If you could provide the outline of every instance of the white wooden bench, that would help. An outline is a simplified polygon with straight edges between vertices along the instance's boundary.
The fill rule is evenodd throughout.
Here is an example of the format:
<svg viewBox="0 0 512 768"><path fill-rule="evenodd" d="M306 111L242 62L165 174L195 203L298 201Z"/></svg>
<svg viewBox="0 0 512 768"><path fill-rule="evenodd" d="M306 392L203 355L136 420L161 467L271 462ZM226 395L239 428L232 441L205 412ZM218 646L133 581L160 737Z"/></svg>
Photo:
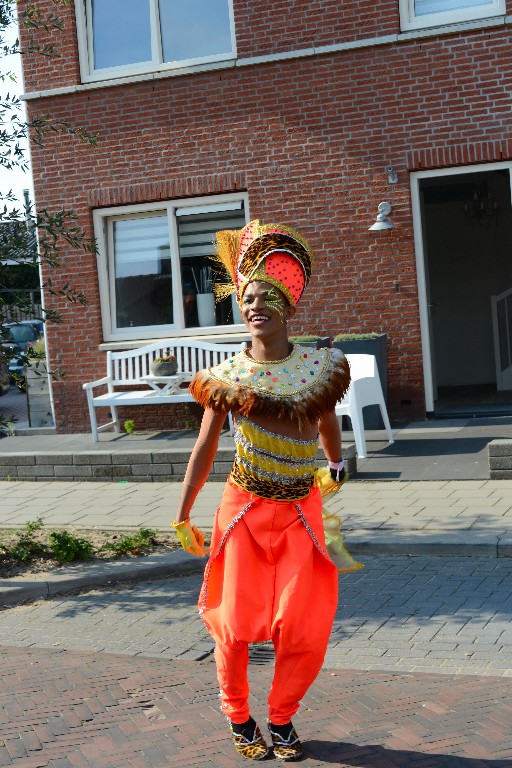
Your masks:
<svg viewBox="0 0 512 768"><path fill-rule="evenodd" d="M180 389L179 385L190 381L197 371L218 364L241 349L240 342L233 344L219 344L181 338L164 340L135 349L119 352L107 351L107 375L95 381L83 384L87 397L93 442L98 442L98 433L112 427L117 432L121 432L117 411L118 406L158 405L194 402L187 388ZM150 363L157 358L163 357L170 354L175 355L178 362L178 376L174 387L165 387L165 381L151 380ZM97 426L96 409L109 407L112 421ZM106 387L107 391L96 395L95 389ZM139 388L126 390L130 386ZM232 430L232 422L230 416L230 426Z"/></svg>

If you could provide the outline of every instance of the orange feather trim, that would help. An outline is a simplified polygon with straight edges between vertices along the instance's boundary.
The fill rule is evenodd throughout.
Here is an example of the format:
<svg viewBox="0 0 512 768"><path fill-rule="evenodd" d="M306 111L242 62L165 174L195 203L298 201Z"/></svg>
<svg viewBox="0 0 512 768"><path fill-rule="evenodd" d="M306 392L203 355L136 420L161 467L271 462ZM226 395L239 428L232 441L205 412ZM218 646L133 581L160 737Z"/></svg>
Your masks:
<svg viewBox="0 0 512 768"><path fill-rule="evenodd" d="M344 396L350 384L350 370L348 360L344 357L331 362L324 376L310 387L299 394L285 397L223 382L211 377L208 369L198 371L189 386L189 390L195 400L204 408L209 408L218 413L233 411L245 416L254 415L263 415L286 419L297 419L301 428L307 428L317 423L321 416L333 410L337 402Z"/></svg>

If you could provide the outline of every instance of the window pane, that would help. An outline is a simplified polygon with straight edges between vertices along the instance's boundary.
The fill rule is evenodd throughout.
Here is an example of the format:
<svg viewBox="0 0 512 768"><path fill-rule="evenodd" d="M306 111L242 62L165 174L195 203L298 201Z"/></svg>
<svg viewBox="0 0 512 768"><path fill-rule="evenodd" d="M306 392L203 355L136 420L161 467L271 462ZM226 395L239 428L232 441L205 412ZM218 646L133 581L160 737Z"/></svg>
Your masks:
<svg viewBox="0 0 512 768"><path fill-rule="evenodd" d="M159 0L163 56L165 62L190 59L231 52L232 48L228 0Z"/></svg>
<svg viewBox="0 0 512 768"><path fill-rule="evenodd" d="M202 214L185 215L177 217L178 234L185 320L186 327L233 324L233 305L230 297L213 306L211 298L201 298L202 294L212 294L212 285L209 281L212 262L208 257L215 253L214 241L216 232L222 229L239 229L245 225L245 215L243 208L239 210Z"/></svg>
<svg viewBox="0 0 512 768"><path fill-rule="evenodd" d="M166 215L151 215L151 216L113 221L116 312L116 323L118 328L168 324L173 323L172 280L168 224Z"/></svg>
<svg viewBox="0 0 512 768"><path fill-rule="evenodd" d="M415 11L416 15L423 15L448 12L471 7L492 5L493 0L415 0Z"/></svg>
<svg viewBox="0 0 512 768"><path fill-rule="evenodd" d="M149 0L91 0L94 47L94 68L99 69L152 61Z"/></svg>

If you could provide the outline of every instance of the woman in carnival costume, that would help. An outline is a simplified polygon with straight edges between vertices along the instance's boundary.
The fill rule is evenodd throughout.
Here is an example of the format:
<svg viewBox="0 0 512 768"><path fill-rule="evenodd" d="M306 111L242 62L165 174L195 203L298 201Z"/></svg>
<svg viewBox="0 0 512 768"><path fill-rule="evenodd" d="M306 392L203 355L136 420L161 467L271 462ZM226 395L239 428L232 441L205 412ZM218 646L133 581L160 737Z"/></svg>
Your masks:
<svg viewBox="0 0 512 768"><path fill-rule="evenodd" d="M275 650L275 672L268 700L268 723L275 758L292 761L301 757L302 746L291 720L301 700L321 669L337 605L338 571L360 567L343 548L339 520L328 515L324 532L322 494L338 488L344 479L340 428L333 408L350 386L349 365L340 350L303 348L288 341L287 324L292 318L311 274L313 255L307 241L287 225L261 225L256 219L240 230L217 233L217 256L230 275L232 283L215 286L221 298L236 290L242 316L252 340L250 347L217 366L198 372L189 387L193 397L205 410L199 434L187 468L180 503L173 525L184 548L195 555L204 556L204 536L190 521L191 508L211 469L227 412L234 414L236 455L213 526L210 554L199 599L199 611L216 644L215 655L222 710L228 719L235 748L244 758L264 759L270 751L248 707L248 643L272 640ZM328 468L318 470L315 461L319 441L328 460Z"/></svg>

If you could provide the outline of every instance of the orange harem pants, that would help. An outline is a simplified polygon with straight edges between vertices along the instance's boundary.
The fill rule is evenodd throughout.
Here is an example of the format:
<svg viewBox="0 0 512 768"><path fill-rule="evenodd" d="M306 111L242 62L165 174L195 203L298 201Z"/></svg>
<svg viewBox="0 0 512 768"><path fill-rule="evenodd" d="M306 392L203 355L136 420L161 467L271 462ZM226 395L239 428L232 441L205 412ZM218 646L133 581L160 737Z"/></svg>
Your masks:
<svg viewBox="0 0 512 768"><path fill-rule="evenodd" d="M338 582L337 570L325 551L320 492L314 487L307 498L296 501L274 501L250 494L228 480L214 523L211 552L199 600L202 617L216 644L215 655L222 711L232 722L243 723L249 718L248 643L272 640L275 650L275 672L268 700L270 721L277 725L288 723L298 709L300 701L321 669L336 610Z"/></svg>

